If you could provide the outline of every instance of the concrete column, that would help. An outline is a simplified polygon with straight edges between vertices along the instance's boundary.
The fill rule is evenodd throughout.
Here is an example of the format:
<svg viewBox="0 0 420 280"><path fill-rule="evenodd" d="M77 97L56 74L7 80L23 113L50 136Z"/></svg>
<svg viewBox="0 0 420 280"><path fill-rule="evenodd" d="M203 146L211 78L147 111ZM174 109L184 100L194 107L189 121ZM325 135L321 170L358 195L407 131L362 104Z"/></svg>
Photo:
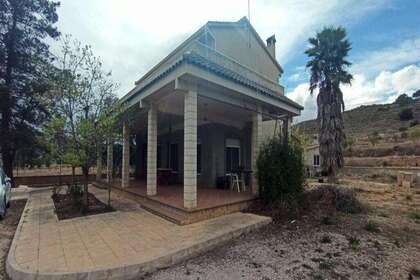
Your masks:
<svg viewBox="0 0 420 280"><path fill-rule="evenodd" d="M108 140L107 143L107 183L111 183L113 179L113 142L112 140Z"/></svg>
<svg viewBox="0 0 420 280"><path fill-rule="evenodd" d="M254 194L258 194L259 188L258 190L257 169L257 160L259 147L262 141L262 114L258 112L259 113L255 112L252 117L252 125L251 148L251 154L252 172L253 170L252 179L252 193Z"/></svg>
<svg viewBox="0 0 420 280"><path fill-rule="evenodd" d="M97 152L97 156L96 173L96 181L100 181L102 178L102 144L98 144Z"/></svg>
<svg viewBox="0 0 420 280"><path fill-rule="evenodd" d="M193 91L189 91L185 94L184 105L184 207L189 209L197 207L197 92Z"/></svg>
<svg viewBox="0 0 420 280"><path fill-rule="evenodd" d="M157 194L157 110L156 105L152 104L151 105L148 112L148 124L147 147L147 195L151 196Z"/></svg>
<svg viewBox="0 0 420 280"><path fill-rule="evenodd" d="M123 145L122 154L123 152L122 159L122 174L121 187L124 188L129 187L130 169L130 134L128 124L125 122L123 125Z"/></svg>

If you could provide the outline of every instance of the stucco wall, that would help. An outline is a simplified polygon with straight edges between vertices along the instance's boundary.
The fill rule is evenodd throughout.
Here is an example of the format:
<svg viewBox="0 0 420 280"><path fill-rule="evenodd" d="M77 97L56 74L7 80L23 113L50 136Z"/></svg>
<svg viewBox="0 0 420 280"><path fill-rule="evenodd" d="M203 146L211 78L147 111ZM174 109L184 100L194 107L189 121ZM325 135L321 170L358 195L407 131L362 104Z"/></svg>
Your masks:
<svg viewBox="0 0 420 280"><path fill-rule="evenodd" d="M247 67L261 74L275 83L278 83L278 80L280 72L271 59L252 33L250 34L245 28L237 29L222 27L212 27L211 31L216 40L215 44L216 50L232 58Z"/></svg>

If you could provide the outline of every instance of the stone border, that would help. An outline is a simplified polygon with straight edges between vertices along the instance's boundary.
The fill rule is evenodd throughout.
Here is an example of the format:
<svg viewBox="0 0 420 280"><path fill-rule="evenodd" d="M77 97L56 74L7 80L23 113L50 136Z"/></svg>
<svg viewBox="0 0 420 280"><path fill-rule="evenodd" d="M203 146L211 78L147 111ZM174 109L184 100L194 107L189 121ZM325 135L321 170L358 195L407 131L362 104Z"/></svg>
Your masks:
<svg viewBox="0 0 420 280"><path fill-rule="evenodd" d="M6 271L9 277L14 280L58 280L91 279L136 279L147 274L155 271L159 269L166 268L212 249L234 238L268 224L272 221L270 217L261 217L261 221L243 228L235 229L228 232L222 233L192 246L170 251L165 254L150 260L141 263L128 265L123 267L119 266L104 269L81 272L47 273L41 273L22 269L15 261L15 251L22 226L24 222L24 216L28 206L28 202L31 197L31 191L21 217L12 242L8 255L6 263Z"/></svg>

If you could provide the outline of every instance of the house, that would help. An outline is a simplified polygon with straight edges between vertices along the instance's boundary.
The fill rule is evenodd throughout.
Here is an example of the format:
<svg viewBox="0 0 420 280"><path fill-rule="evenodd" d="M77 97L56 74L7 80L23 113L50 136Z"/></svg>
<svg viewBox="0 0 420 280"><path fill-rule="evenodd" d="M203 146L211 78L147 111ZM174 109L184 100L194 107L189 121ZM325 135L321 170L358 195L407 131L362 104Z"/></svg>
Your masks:
<svg viewBox="0 0 420 280"><path fill-rule="evenodd" d="M305 147L304 158L306 168L309 176L314 176L320 173L321 171L321 159L319 150L319 146L318 135L316 134L311 136L311 142Z"/></svg>
<svg viewBox="0 0 420 280"><path fill-rule="evenodd" d="M135 83L135 87L121 99L124 109L123 140L123 163L120 189L134 190L146 197L170 204L184 211L213 207L209 201L216 198L229 204L239 196L254 197L258 191L258 183L256 179L256 160L259 146L265 137L280 132L286 135L290 128L292 118L299 115L303 107L286 97L283 88L279 83L283 70L276 59L275 52L276 39L274 35L268 38L265 44L245 17L235 22L208 22L161 61ZM236 196L230 191L218 192L227 182L235 183ZM130 153L135 153L132 162L135 178L130 179ZM135 143L136 149L130 152L130 143ZM108 153L108 164L110 159L112 153Z"/></svg>

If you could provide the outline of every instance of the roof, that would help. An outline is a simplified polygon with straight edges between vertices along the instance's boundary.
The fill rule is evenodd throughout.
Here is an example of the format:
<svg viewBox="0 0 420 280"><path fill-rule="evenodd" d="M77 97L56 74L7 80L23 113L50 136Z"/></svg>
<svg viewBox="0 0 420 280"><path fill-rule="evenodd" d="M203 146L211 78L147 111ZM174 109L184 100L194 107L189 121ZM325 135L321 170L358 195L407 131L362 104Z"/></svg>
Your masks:
<svg viewBox="0 0 420 280"><path fill-rule="evenodd" d="M257 39L258 42L262 47L271 60L281 73L283 73L283 69L278 62L272 55L264 42L246 17L242 17L239 21L234 22L216 21L209 21L184 41L168 55L150 70L138 80L135 83L136 85L153 73L157 69L170 58L174 55L181 49L187 45L187 44L195 39L203 32L209 27L232 27L230 28L245 27L245 26L249 27L252 33Z"/></svg>
<svg viewBox="0 0 420 280"><path fill-rule="evenodd" d="M229 80L256 91L257 93L268 96L281 101L300 110L304 109L302 106L283 95L279 95L275 92L270 89L255 82L247 78L236 72L226 68L192 51L184 53L180 59L165 69L157 76L146 84L141 88L136 91L139 92L145 90L172 72L177 68L183 64L189 64L206 70L212 73ZM133 95L128 97L126 101L128 101L136 95Z"/></svg>

